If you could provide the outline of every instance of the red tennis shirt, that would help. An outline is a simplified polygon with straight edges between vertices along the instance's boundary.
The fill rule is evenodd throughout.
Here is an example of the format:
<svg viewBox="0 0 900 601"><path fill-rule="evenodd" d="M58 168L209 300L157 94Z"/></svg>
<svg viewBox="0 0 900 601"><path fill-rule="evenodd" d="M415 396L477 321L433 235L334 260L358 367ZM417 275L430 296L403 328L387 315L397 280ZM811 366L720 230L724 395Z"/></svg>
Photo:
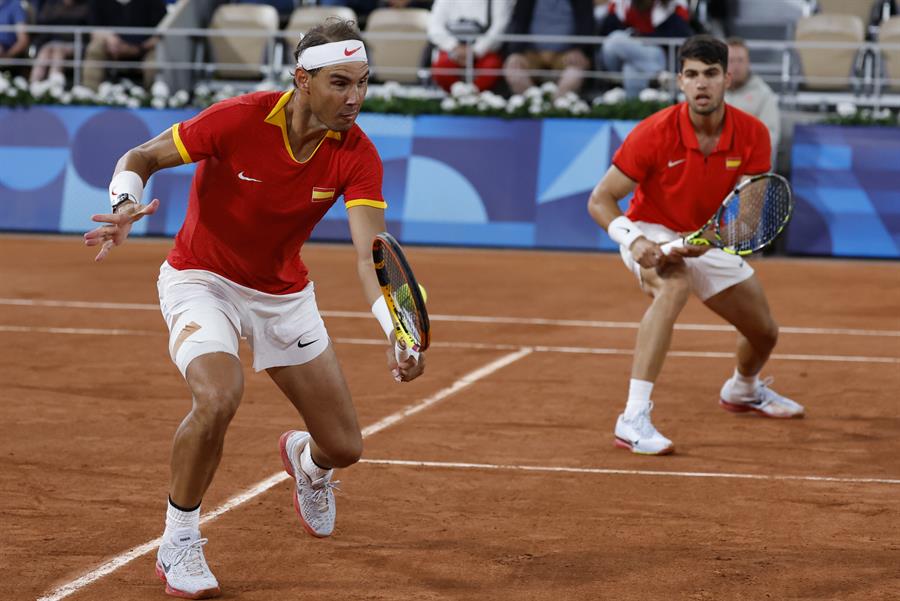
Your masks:
<svg viewBox="0 0 900 601"><path fill-rule="evenodd" d="M356 124L346 132L328 131L310 158L302 162L294 158L288 139L284 108L294 92L256 92L219 102L193 118L171 127L173 139L185 163L199 162L191 186L187 214L167 259L174 269L199 269L214 272L240 285L271 294L287 294L302 290L308 282L308 271L300 256L300 249L322 217L342 194L346 207L365 205L385 209L382 193L383 166L374 145Z"/></svg>
<svg viewBox="0 0 900 601"><path fill-rule="evenodd" d="M726 104L723 128L716 149L707 158L700 150L696 134L690 121L687 102L657 112L639 123L630 133L613 157L613 164L628 177L638 183L626 215L631 220L660 224L678 232L695 231L707 221L743 176L765 173L770 170L770 139L765 125L756 118Z"/></svg>

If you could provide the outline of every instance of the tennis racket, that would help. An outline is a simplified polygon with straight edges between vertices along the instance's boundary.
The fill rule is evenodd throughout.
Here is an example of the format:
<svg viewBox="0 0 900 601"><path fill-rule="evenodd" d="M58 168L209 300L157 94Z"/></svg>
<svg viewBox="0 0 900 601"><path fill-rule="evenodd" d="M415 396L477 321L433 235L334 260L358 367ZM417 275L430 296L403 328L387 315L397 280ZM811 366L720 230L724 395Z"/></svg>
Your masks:
<svg viewBox="0 0 900 601"><path fill-rule="evenodd" d="M372 252L377 278L395 327L395 336L407 349L419 353L427 349L430 342L430 326L423 296L403 251L396 239L385 231L376 235L373 241ZM398 360L404 360L406 356L398 356Z"/></svg>
<svg viewBox="0 0 900 601"><path fill-rule="evenodd" d="M773 242L784 229L792 216L793 208L792 192L788 180L776 174L770 173L752 177L739 185L729 194L709 221L698 230L684 237L661 245L662 249L667 255L672 248L687 245L711 245L731 254L743 256L758 252Z"/></svg>

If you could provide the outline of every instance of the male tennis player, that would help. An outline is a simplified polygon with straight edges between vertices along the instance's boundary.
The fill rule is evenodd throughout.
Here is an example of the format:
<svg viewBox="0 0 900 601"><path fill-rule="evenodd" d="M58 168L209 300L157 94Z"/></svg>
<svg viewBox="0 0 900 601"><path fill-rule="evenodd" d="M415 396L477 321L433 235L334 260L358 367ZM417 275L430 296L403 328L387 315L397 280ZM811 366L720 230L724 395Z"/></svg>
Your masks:
<svg viewBox="0 0 900 601"><path fill-rule="evenodd" d="M192 184L186 219L160 272L158 284L161 309L170 331L169 351L193 394L193 407L176 432L171 462L171 479L165 531L155 567L171 595L192 598L216 597L221 591L204 558L199 528L200 504L220 461L226 430L239 405L243 390L243 372L238 356L239 337L246 337L253 351L253 368L267 373L299 411L310 432L288 431L279 440L284 468L295 478L294 505L307 532L320 538L332 534L335 519L333 469L357 463L362 451L362 439L352 399L317 307L313 287L299 253L315 225L343 194L364 295L386 335L393 342L393 326L375 275L370 249L374 235L385 229L381 161L373 144L355 123L366 93L369 72L366 51L354 23L331 20L308 31L296 48L295 89L285 93L261 91L221 102L128 152L119 160L110 187L112 213L92 217L105 224L84 235L87 246L101 245L97 261L126 240L133 222L155 211L160 201L141 205L144 182L159 169L199 161ZM397 364L392 347L387 363L396 380L411 381L424 371L424 356L412 356Z"/></svg>
<svg viewBox="0 0 900 601"><path fill-rule="evenodd" d="M666 255L659 244L700 228L742 178L770 171L770 143L767 129L758 119L723 103L727 82L728 46L708 35L690 37L680 49L679 85L687 101L658 112L637 125L614 155L611 167L593 191L587 207L591 215L620 246L621 258L653 299L639 326L626 408L616 421L615 445L643 454L668 454L674 450L673 443L655 429L650 419L652 390L669 348L674 324L692 292L713 311L735 326L738 332L737 368L721 389L720 407L733 412L754 412L765 417L788 418L804 416L803 406L774 392L758 375L776 343L779 328L771 316L763 289L750 266L742 258L708 247L685 247ZM626 215L622 215L617 202L635 192Z"/></svg>

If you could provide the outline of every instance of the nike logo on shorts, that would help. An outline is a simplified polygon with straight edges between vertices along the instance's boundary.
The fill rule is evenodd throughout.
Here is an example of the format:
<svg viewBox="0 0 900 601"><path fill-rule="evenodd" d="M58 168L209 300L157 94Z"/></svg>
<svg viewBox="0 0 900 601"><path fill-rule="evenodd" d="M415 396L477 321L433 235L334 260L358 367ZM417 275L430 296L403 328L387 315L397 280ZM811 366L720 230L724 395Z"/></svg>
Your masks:
<svg viewBox="0 0 900 601"><path fill-rule="evenodd" d="M238 173L238 178L242 180L247 181L262 183L262 180L256 179L245 175L243 170L242 171Z"/></svg>
<svg viewBox="0 0 900 601"><path fill-rule="evenodd" d="M302 340L298 341L298 348L303 348L312 344L318 341L318 339L315 339L315 340L305 343L302 342Z"/></svg>
<svg viewBox="0 0 900 601"><path fill-rule="evenodd" d="M686 159L682 159L673 161L672 160L668 161L668 167L670 168L678 165L686 161Z"/></svg>

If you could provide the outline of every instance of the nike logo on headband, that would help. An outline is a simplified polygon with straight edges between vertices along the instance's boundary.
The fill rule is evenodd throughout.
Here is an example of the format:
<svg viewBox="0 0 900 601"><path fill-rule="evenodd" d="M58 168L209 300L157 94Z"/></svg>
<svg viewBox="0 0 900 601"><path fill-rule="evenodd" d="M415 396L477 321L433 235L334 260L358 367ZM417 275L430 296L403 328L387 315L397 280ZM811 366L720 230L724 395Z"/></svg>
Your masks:
<svg viewBox="0 0 900 601"><path fill-rule="evenodd" d="M348 57L353 55L363 47L361 46L351 50L348 48L344 48L344 55Z"/></svg>

